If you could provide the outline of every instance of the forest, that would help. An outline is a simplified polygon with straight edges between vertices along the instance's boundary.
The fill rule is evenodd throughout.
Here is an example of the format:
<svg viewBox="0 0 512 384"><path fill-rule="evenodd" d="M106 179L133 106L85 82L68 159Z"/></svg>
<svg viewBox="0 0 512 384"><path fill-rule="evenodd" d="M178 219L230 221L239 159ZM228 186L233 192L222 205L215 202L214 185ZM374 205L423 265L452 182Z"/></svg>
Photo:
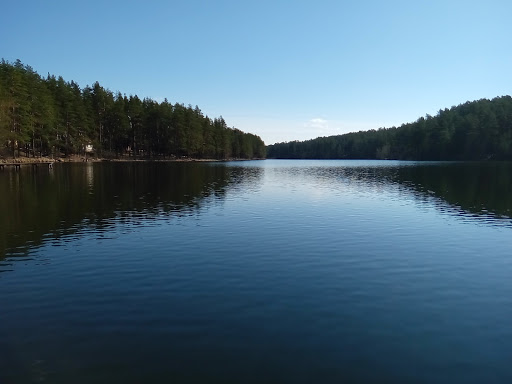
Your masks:
<svg viewBox="0 0 512 384"><path fill-rule="evenodd" d="M78 84L50 74L45 78L18 60L13 64L2 59L0 66L0 155L12 157L40 157L44 156L65 157L72 155L86 155L86 151L94 151L93 155L100 158L117 158L122 157L160 159L187 158L208 159L237 159L264 158L266 147L260 137L229 126L222 117L211 118L203 114L197 106L169 103L166 99L160 103L148 98L141 99L136 95L128 96L105 89L97 82L82 89Z"/></svg>
<svg viewBox="0 0 512 384"><path fill-rule="evenodd" d="M399 127L383 128L376 130L362 131L335 136L323 137L301 142L297 141L274 144L267 146L267 158L305 159L387 159L410 160L512 160L512 96L502 96L491 100L485 99L469 102L443 110L439 110L436 116L427 115L412 123L403 124Z"/></svg>

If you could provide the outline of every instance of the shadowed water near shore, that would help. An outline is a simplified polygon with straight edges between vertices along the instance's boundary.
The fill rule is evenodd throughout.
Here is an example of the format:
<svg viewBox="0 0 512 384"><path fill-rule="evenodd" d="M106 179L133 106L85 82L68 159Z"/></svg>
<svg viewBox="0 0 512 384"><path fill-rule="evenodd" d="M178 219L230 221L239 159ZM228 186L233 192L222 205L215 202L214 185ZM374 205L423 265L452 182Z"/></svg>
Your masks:
<svg viewBox="0 0 512 384"><path fill-rule="evenodd" d="M32 247L36 247L45 241L52 241L68 234L77 233L84 228L97 228L100 233L116 222L137 224L159 217L169 217L193 214L195 209L204 205L217 204L221 201L226 190L231 184L243 182L241 175L231 168L194 163L154 162L114 162L112 163L78 163L56 164L54 169L34 169L27 167L17 172L13 170L0 173L0 258L7 252L22 255ZM252 181L256 181L259 169L255 168L250 177Z"/></svg>

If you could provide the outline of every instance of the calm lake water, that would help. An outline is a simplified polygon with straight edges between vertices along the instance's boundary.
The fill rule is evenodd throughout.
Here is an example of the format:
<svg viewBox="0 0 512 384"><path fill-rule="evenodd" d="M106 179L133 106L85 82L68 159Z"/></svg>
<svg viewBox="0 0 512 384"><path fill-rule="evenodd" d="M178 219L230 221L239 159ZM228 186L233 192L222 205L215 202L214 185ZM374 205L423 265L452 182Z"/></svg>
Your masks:
<svg viewBox="0 0 512 384"><path fill-rule="evenodd" d="M117 163L57 164L53 170L26 168L0 171L0 383L339 383L343 382L436 383L512 383L512 165L507 163L428 163L377 161L263 161L226 163Z"/></svg>

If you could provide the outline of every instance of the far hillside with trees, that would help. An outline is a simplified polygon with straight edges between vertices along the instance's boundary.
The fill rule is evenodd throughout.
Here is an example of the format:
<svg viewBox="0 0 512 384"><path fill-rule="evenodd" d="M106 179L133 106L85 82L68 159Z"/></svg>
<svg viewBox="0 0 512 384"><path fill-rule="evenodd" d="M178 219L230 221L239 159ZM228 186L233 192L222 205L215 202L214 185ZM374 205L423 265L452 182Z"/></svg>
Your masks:
<svg viewBox="0 0 512 384"><path fill-rule="evenodd" d="M427 115L412 123L404 124L399 127L383 128L377 130L363 131L336 136L322 137L302 142L296 141L276 144L267 146L267 157L272 158L305 159L388 159L411 160L512 160L512 98L508 95L490 100L484 99L466 103L439 111L436 116Z"/></svg>
<svg viewBox="0 0 512 384"><path fill-rule="evenodd" d="M31 157L85 155L87 150L94 150L95 156L107 158L119 157L160 159L188 157L202 159L265 158L265 145L260 137L229 126L222 117L212 118L205 116L197 106L169 103L167 99L160 103L148 98L141 99L136 95L128 96L105 89L97 82L82 89L77 83L52 75L43 78L30 67L22 64L19 60L12 64L2 59L0 66L0 152L6 156L14 157L25 156Z"/></svg>

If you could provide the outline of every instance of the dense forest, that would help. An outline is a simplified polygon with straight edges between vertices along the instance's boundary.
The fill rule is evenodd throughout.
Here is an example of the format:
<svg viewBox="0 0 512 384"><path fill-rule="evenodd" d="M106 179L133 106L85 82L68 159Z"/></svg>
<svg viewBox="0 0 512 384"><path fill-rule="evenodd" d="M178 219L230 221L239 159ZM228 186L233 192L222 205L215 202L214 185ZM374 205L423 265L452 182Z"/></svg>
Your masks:
<svg viewBox="0 0 512 384"><path fill-rule="evenodd" d="M222 117L212 119L204 115L198 107L186 106L177 103L173 105L166 100L160 103L148 98L142 100L137 96L128 96L104 88L97 82L82 89L74 81L68 82L61 77L50 76L42 77L29 66L22 64L19 60L12 64L2 59L0 66L0 152L7 156L28 156L32 157L82 155L87 150L93 150L95 156L106 158L125 156L147 158L179 158L183 157L217 159L240 158L265 158L265 146L260 137L228 126Z"/></svg>
<svg viewBox="0 0 512 384"><path fill-rule="evenodd" d="M512 98L507 96L491 99L482 99L439 111L436 116L425 115L413 123L404 124L399 127L383 128L377 130L363 131L336 136L323 137L302 142L298 141L274 144L267 147L267 158L313 159L389 159L414 160L512 160Z"/></svg>

